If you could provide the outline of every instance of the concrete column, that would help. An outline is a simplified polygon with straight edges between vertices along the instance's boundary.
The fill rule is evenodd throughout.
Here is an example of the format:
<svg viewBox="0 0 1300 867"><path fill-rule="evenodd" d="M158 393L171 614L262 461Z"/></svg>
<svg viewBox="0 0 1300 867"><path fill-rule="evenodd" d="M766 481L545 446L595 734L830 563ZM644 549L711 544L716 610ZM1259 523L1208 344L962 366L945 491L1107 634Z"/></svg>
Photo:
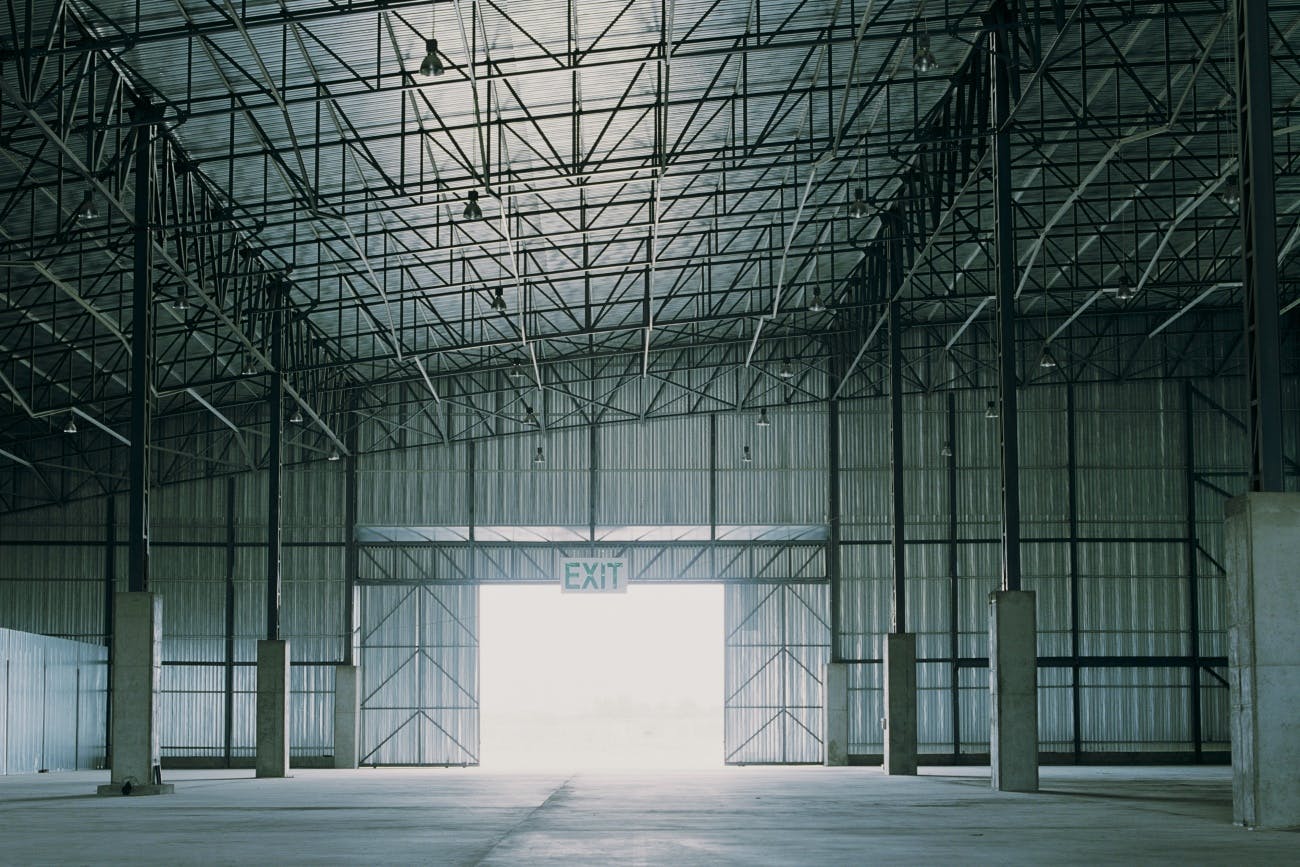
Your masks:
<svg viewBox="0 0 1300 867"><path fill-rule="evenodd" d="M162 629L162 599L158 594L143 592L120 592L114 596L114 625L111 685L113 695L111 728L112 732L111 783L98 787L99 795L151 795L172 793L173 785L161 783L157 713L159 690Z"/></svg>
<svg viewBox="0 0 1300 867"><path fill-rule="evenodd" d="M917 692L915 635L910 633L891 633L886 636L884 663L885 720L884 725L884 771L891 775L915 775L917 771Z"/></svg>
<svg viewBox="0 0 1300 867"><path fill-rule="evenodd" d="M1031 591L998 591L990 594L989 624L991 733L990 742L992 788L1001 791L1032 792L1038 791L1038 716L1037 699L1035 594Z"/></svg>
<svg viewBox="0 0 1300 867"><path fill-rule="evenodd" d="M288 703L290 679L289 643L283 640L259 640L257 647L256 757L256 777L287 777L289 769L289 746Z"/></svg>
<svg viewBox="0 0 1300 867"><path fill-rule="evenodd" d="M359 720L360 708L359 671L356 665L337 665L335 670L334 739L334 767L338 769L354 769L358 767L359 753Z"/></svg>
<svg viewBox="0 0 1300 867"><path fill-rule="evenodd" d="M1258 829L1300 829L1300 721L1300 585L1297 581L1297 565L1300 561L1300 494L1252 493L1231 500L1226 506L1227 571L1229 592L1229 653L1234 822Z"/></svg>
<svg viewBox="0 0 1300 867"><path fill-rule="evenodd" d="M848 663L829 663L825 668L823 712L823 728L825 751L824 762L826 766L846 766L848 762L849 733L848 682Z"/></svg>

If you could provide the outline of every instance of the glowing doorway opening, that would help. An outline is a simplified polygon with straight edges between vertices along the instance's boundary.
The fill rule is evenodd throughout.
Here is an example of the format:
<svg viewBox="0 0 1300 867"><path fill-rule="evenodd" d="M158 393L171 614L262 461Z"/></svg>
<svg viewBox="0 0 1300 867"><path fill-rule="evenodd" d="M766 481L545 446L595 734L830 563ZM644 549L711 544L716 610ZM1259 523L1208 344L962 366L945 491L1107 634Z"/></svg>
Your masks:
<svg viewBox="0 0 1300 867"><path fill-rule="evenodd" d="M642 585L631 586L626 594L564 594L555 586L484 586L480 588L481 764L488 769L682 768L721 767L723 760L723 587L719 585Z"/></svg>

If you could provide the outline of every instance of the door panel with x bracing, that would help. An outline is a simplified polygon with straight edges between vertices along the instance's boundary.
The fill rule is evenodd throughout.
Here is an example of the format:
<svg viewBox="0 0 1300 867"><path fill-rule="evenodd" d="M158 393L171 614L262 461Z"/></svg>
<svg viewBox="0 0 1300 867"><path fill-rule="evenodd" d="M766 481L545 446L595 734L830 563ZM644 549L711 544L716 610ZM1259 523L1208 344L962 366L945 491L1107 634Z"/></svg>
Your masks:
<svg viewBox="0 0 1300 867"><path fill-rule="evenodd" d="M479 750L478 586L425 584L400 586L364 585L361 595L361 763L384 765L478 765Z"/></svg>
<svg viewBox="0 0 1300 867"><path fill-rule="evenodd" d="M725 759L728 764L818 763L823 760L822 717L824 669L829 657L828 589L825 584L760 583L728 585L726 589Z"/></svg>

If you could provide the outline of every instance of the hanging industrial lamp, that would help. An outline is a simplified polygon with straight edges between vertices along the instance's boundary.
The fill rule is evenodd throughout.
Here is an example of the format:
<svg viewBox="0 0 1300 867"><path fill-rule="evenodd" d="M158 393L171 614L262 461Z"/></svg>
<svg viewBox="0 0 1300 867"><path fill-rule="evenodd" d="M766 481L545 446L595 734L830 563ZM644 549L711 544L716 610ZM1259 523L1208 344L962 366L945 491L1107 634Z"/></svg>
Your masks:
<svg viewBox="0 0 1300 867"><path fill-rule="evenodd" d="M917 41L917 48L914 58L913 66L915 71L919 73L926 73L936 69L938 65L937 60L930 47L930 40L928 32L922 32Z"/></svg>
<svg viewBox="0 0 1300 867"><path fill-rule="evenodd" d="M444 75L445 69L439 55L437 39L426 39L426 54L420 67L420 74L426 77Z"/></svg>
<svg viewBox="0 0 1300 867"><path fill-rule="evenodd" d="M96 205L94 196L91 188L84 191L81 201L75 212L76 219L80 222L87 222L91 220L97 219L100 215Z"/></svg>
<svg viewBox="0 0 1300 867"><path fill-rule="evenodd" d="M860 188L855 191L852 201L848 204L848 214L850 218L857 219L864 219L867 215L867 204L865 198L864 190Z"/></svg>
<svg viewBox="0 0 1300 867"><path fill-rule="evenodd" d="M468 199L462 213L464 219L473 221L481 219L483 215L482 209L478 203L479 195L477 191L471 190L468 194Z"/></svg>

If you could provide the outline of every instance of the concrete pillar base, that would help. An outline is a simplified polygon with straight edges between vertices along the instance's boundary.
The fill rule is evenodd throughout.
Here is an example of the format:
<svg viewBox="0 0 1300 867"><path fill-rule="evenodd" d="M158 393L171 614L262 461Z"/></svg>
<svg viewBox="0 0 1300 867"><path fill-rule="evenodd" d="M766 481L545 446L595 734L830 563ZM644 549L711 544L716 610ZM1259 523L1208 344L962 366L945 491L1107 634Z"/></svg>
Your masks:
<svg viewBox="0 0 1300 867"><path fill-rule="evenodd" d="M994 791L1037 792L1039 785L1038 760L1038 710L1037 699L1035 594L1030 591L1000 591L990 594L989 627L991 735L990 739L991 781Z"/></svg>
<svg viewBox="0 0 1300 867"><path fill-rule="evenodd" d="M1230 725L1232 744L1234 822L1250 828L1276 830L1300 828L1300 743L1296 721L1300 716L1300 585L1296 581L1296 565L1300 560L1300 495L1281 493L1252 493L1231 500L1226 507L1227 572L1229 592Z"/></svg>
<svg viewBox="0 0 1300 867"><path fill-rule="evenodd" d="M160 753L158 735L158 707L160 690L162 625L162 598L158 594L143 592L123 592L115 594L112 668L111 672L112 706L111 782L102 788L115 789L114 794L120 794L128 781L134 790L138 788L159 788L158 794L169 793L172 787L155 783L160 774Z"/></svg>
<svg viewBox="0 0 1300 867"><path fill-rule="evenodd" d="M915 634L900 633L886 635L884 662L884 701L885 705L883 766L886 773L892 775L915 775L917 771L917 691Z"/></svg>
<svg viewBox="0 0 1300 867"><path fill-rule="evenodd" d="M844 663L829 663L825 668L823 712L823 730L825 750L824 762L825 766L848 766L849 713L848 704L848 688L849 666Z"/></svg>
<svg viewBox="0 0 1300 867"><path fill-rule="evenodd" d="M280 640L260 640L257 645L256 757L255 772L257 777L279 778L289 776L289 752L288 699L290 691L290 659L288 642Z"/></svg>
<svg viewBox="0 0 1300 867"><path fill-rule="evenodd" d="M98 786L96 793L100 796L144 796L174 794L174 785L170 784L131 785L111 783Z"/></svg>
<svg viewBox="0 0 1300 867"><path fill-rule="evenodd" d="M339 769L354 769L358 767L360 699L358 666L338 665L335 670L334 739L334 768Z"/></svg>

